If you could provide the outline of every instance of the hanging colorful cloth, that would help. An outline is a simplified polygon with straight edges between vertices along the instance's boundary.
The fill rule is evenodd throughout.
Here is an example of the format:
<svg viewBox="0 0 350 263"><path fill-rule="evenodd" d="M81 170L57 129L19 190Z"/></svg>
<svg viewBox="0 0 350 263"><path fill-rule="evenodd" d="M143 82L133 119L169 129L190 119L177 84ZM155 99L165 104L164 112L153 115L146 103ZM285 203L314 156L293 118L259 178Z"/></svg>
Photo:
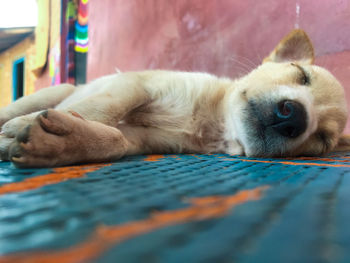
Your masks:
<svg viewBox="0 0 350 263"><path fill-rule="evenodd" d="M76 78L76 84L84 84L86 81L87 62L88 44L88 0L79 0L78 15L77 19L75 23L75 46Z"/></svg>
<svg viewBox="0 0 350 263"><path fill-rule="evenodd" d="M78 2L77 0L68 0L66 10L65 24L61 25L67 29L66 36L66 44L65 42L66 49L65 56L66 54L65 62L66 60L65 67L65 73L66 71L65 82L67 82L73 84L75 84L75 32L75 21L77 20Z"/></svg>
<svg viewBox="0 0 350 263"><path fill-rule="evenodd" d="M87 53L88 51L88 0L80 0L79 4L78 13L78 17L75 23L75 51L81 53Z"/></svg>
<svg viewBox="0 0 350 263"><path fill-rule="evenodd" d="M86 76L88 44L88 0L62 0L62 5L66 7L65 12L65 20L62 24L62 32L65 36L65 50L63 51L65 58L65 63L63 71L65 72L65 76L61 81L73 84L82 84L86 82Z"/></svg>

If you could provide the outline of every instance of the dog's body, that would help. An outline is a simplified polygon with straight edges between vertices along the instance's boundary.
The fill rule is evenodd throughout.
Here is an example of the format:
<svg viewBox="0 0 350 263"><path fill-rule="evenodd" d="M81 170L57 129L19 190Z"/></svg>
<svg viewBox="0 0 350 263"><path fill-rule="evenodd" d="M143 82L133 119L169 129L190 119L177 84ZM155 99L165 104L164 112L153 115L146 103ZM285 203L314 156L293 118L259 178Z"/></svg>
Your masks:
<svg viewBox="0 0 350 263"><path fill-rule="evenodd" d="M0 155L2 160L11 160L19 167L36 167L64 165L77 163L115 160L125 155L153 153L180 153L184 152L244 154L250 156L274 156L319 155L340 147L348 150L349 138L341 135L347 119L347 111L343 88L329 72L322 68L311 65L313 58L312 46L306 34L300 30L295 30L282 41L262 65L243 78L236 80L225 78L219 78L209 74L165 71L152 71L121 73L100 78L82 87L66 85L44 89L30 96L21 99L0 111L0 127L2 124L2 135L0 139Z"/></svg>

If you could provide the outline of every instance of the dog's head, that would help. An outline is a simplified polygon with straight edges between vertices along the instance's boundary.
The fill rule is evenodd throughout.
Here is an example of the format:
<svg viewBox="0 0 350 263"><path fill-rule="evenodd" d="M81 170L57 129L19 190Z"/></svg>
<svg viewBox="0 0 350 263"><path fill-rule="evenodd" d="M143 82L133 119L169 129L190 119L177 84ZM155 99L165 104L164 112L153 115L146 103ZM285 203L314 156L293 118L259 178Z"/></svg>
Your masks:
<svg viewBox="0 0 350 263"><path fill-rule="evenodd" d="M343 88L333 75L325 69L312 64L314 59L314 52L312 44L305 32L301 30L294 30L282 40L261 65L246 76L238 81L233 100L236 110L234 123L235 129L238 133L238 138L247 156L285 156L308 155L320 155L333 150L350 150L350 137L342 135L348 115L345 97Z"/></svg>

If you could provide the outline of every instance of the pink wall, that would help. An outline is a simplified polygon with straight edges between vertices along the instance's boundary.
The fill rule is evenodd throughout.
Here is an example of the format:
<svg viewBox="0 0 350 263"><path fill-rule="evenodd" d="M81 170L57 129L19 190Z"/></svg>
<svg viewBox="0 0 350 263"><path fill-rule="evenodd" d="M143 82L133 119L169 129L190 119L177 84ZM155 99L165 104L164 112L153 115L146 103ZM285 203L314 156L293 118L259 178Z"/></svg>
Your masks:
<svg viewBox="0 0 350 263"><path fill-rule="evenodd" d="M49 65L46 65L42 73L38 79L36 80L35 85L35 89L38 90L43 88L50 87L52 84L51 78L49 72Z"/></svg>
<svg viewBox="0 0 350 263"><path fill-rule="evenodd" d="M108 73L113 73L117 67L123 71L156 68L195 71L204 71L226 76L235 77L241 75L255 67L269 52L282 37L292 29L298 26L307 31L314 43L318 58L315 63L325 66L335 74L347 89L347 98L350 103L350 0L330 0L326 1L312 0L266 0L262 1L250 0L241 1L219 0L104 0L104 1L89 1L89 34L88 81ZM350 133L350 123L346 129Z"/></svg>

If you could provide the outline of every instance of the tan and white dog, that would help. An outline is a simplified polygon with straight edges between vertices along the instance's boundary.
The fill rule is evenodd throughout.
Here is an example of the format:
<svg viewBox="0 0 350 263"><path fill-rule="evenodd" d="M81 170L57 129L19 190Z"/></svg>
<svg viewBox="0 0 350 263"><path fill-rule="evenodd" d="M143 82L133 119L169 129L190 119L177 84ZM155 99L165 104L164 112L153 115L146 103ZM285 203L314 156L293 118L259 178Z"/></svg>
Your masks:
<svg viewBox="0 0 350 263"><path fill-rule="evenodd" d="M81 87L76 87L66 84L41 90L34 94L21 99L0 110L0 125L2 129L0 140L0 155L2 160L9 160L19 167L47 167L90 162L114 161L126 155L157 153L223 153L267 157L281 157L303 155L321 155L333 150L350 150L350 138L342 134L348 115L343 87L326 69L312 65L314 58L313 46L303 30L294 30L280 42L271 54L265 59L263 64L244 77L236 80L221 78L203 73L160 71L128 72L103 77Z"/></svg>

